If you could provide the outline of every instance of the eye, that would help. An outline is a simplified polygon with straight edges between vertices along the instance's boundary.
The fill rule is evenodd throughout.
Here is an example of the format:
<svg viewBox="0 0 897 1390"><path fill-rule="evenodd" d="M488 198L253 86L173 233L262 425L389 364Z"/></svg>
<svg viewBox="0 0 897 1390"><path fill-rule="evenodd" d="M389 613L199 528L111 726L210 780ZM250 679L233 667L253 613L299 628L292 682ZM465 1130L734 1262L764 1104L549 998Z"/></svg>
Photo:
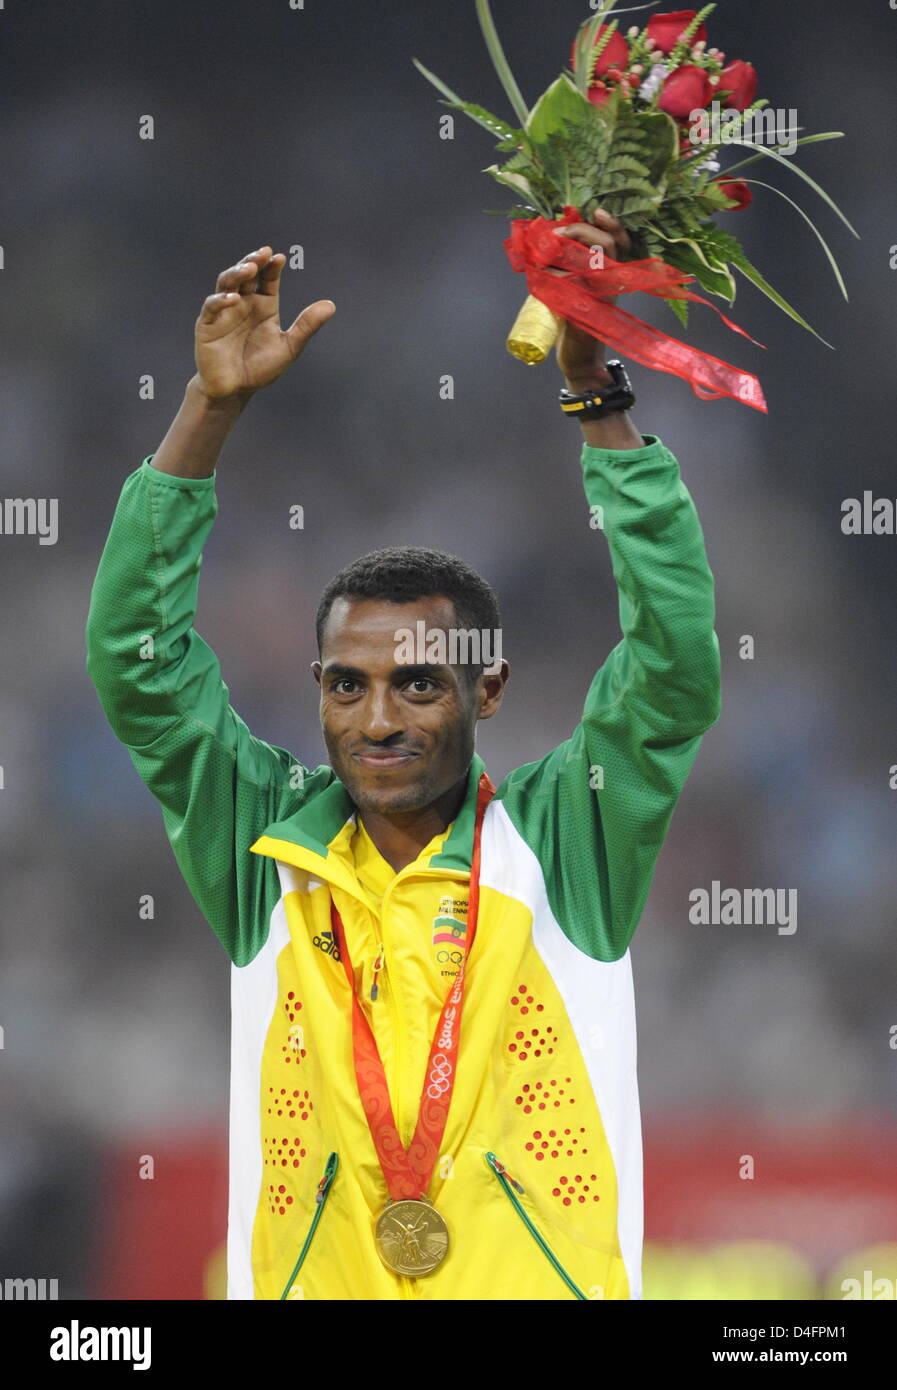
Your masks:
<svg viewBox="0 0 897 1390"><path fill-rule="evenodd" d="M428 677L415 677L408 683L408 687L413 694L427 694L435 692L439 688L437 682Z"/></svg>
<svg viewBox="0 0 897 1390"><path fill-rule="evenodd" d="M331 685L331 691L336 694L350 694L354 693L354 689L358 683L352 678L340 678L334 681ZM347 686L353 689L340 689Z"/></svg>

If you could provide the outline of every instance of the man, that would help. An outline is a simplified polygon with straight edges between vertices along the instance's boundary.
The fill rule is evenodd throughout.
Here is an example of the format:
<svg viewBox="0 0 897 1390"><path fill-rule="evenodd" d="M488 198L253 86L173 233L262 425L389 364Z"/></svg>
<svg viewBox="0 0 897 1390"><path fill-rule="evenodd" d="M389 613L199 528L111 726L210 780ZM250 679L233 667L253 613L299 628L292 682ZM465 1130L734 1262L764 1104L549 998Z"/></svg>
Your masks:
<svg viewBox="0 0 897 1390"><path fill-rule="evenodd" d="M625 412L592 403L582 415L585 494L610 543L623 635L594 678L573 737L493 787L475 750L475 724L500 708L508 662L451 652L450 638L500 626L492 589L461 561L437 551L403 548L363 557L328 585L318 612L319 659L313 665L330 765L309 770L287 751L256 739L233 710L214 654L193 629L202 548L216 515L215 465L228 432L254 392L279 377L336 309L330 300L314 302L281 331L277 296L285 257L264 246L221 274L196 323L196 373L164 441L125 482L95 582L87 628L88 668L113 729L162 807L166 830L188 887L233 960L228 1297L239 1299L555 1300L641 1297L642 1183L634 1010L628 945L644 905L660 845L704 732L719 716L719 660L713 592L699 521L675 459L656 436L641 437ZM556 353L570 393L605 392L613 377L595 340L566 323ZM621 224L602 210L563 233L620 256L628 244ZM444 639L424 652L405 645L408 632Z"/></svg>

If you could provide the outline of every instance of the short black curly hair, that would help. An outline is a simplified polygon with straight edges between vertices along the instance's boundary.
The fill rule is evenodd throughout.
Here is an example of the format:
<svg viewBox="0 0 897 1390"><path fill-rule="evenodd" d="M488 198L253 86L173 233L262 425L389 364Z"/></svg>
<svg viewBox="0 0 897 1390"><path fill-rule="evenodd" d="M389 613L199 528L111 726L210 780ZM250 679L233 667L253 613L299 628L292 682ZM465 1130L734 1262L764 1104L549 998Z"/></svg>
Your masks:
<svg viewBox="0 0 897 1390"><path fill-rule="evenodd" d="M316 636L320 657L324 629L334 601L342 597L404 603L427 597L444 596L452 602L460 629L497 632L502 624L496 594L488 582L463 560L447 552L426 547L406 546L376 550L360 557L338 572L322 592L316 615ZM484 665L471 663L464 667L472 684L484 670Z"/></svg>

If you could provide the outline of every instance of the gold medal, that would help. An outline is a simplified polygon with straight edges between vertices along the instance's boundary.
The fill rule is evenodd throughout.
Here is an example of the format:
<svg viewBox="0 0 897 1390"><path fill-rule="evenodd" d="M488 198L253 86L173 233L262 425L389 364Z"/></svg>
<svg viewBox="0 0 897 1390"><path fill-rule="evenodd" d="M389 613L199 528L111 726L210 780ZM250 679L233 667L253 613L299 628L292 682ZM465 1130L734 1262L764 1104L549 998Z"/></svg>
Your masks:
<svg viewBox="0 0 897 1390"><path fill-rule="evenodd" d="M375 1239L378 1252L385 1265L393 1272L410 1277L420 1277L430 1274L445 1258L449 1245L448 1229L445 1220L429 1201L416 1199L402 1199L388 1203L378 1218L375 1227Z"/></svg>

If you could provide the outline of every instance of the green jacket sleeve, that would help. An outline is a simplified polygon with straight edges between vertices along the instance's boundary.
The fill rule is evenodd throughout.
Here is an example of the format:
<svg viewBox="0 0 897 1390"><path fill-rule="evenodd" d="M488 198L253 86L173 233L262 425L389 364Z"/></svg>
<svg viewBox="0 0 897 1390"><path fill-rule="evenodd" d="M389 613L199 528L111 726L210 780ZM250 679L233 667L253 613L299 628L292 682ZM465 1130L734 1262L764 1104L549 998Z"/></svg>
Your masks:
<svg viewBox="0 0 897 1390"><path fill-rule="evenodd" d="M513 823L540 859L553 914L569 939L594 959L616 960L626 951L649 892L655 864L677 800L696 756L702 735L720 715L720 654L714 626L714 587L697 512L680 475L677 460L655 435L646 435L643 448L624 451L583 446L581 457L587 501L600 509L618 591L621 637L591 682L580 721L571 738L543 758L511 773L498 790Z"/></svg>
<svg viewBox="0 0 897 1390"><path fill-rule="evenodd" d="M180 868L194 899L236 964L250 961L264 942L270 913L280 894L275 861L247 851L267 825L300 804L307 771L289 752L256 739L231 706L216 655L193 628L203 547L217 513L215 478L189 479L166 475L151 465L152 454L125 481L94 581L86 629L87 668L115 736L126 746L139 775L161 805L165 828Z"/></svg>

